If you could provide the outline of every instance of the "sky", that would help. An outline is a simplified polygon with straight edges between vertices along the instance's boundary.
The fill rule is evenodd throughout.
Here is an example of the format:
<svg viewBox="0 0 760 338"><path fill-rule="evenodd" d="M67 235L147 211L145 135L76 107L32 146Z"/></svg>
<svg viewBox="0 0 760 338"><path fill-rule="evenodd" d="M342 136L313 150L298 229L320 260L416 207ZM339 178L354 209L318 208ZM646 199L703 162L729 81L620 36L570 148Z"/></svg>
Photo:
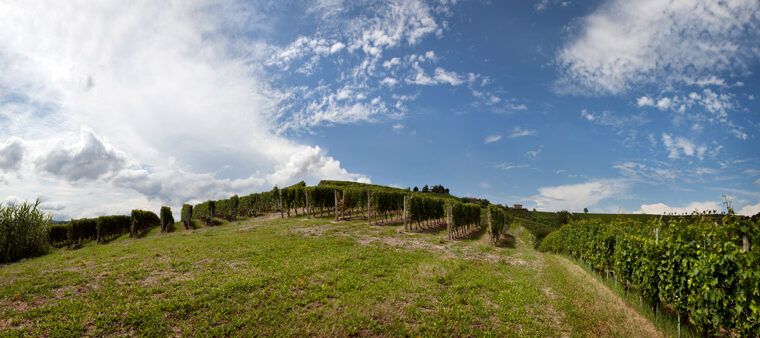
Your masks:
<svg viewBox="0 0 760 338"><path fill-rule="evenodd" d="M0 201L7 203L41 199L41 207L59 219L126 213L135 208L154 210L168 204L177 212L182 204L258 192L304 180L311 185L328 178L405 187L443 184L454 194L549 211L617 213L652 213L724 210L724 194L738 213L748 215L760 212L760 17L760 2L755 0L719 1L646 0L560 1L469 1L465 0L351 1L34 1L0 1Z"/></svg>

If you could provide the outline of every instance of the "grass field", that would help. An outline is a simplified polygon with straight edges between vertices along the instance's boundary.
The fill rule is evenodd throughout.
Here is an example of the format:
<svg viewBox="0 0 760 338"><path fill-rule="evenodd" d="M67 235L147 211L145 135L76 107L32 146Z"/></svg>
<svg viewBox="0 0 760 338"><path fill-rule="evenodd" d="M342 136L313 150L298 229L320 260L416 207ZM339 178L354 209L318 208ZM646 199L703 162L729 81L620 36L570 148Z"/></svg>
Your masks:
<svg viewBox="0 0 760 338"><path fill-rule="evenodd" d="M446 241L445 232L405 233L402 226L369 226L360 221L335 223L327 219L307 220L264 217L193 230L183 230L168 234L150 233L143 239L120 238L106 245L89 244L76 250L58 249L47 255L0 266L0 333L9 336L134 335L162 336L229 335L299 335L341 336L360 335L430 336L660 336L653 324L575 263L563 257L534 251L532 234L519 226L495 248L489 245L485 233L465 241Z"/></svg>

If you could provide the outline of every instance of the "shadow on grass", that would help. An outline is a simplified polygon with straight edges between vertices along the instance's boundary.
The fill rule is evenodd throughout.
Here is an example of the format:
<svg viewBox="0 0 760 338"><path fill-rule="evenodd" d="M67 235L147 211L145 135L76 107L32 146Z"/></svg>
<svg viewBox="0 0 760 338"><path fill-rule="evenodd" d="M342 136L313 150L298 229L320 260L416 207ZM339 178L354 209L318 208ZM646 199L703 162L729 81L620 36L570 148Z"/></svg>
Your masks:
<svg viewBox="0 0 760 338"><path fill-rule="evenodd" d="M495 245L496 247L509 248L515 248L516 242L516 238L513 236L509 234L502 234L502 238L501 238L497 241Z"/></svg>

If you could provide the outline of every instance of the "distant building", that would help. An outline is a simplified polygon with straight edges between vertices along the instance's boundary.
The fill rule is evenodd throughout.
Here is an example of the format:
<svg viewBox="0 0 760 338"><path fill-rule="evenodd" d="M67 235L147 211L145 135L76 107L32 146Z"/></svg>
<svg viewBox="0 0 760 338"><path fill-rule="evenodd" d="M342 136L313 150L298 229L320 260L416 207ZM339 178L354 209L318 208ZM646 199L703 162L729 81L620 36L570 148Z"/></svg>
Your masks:
<svg viewBox="0 0 760 338"><path fill-rule="evenodd" d="M513 207L515 209L523 209L523 208L522 204L514 204Z"/></svg>

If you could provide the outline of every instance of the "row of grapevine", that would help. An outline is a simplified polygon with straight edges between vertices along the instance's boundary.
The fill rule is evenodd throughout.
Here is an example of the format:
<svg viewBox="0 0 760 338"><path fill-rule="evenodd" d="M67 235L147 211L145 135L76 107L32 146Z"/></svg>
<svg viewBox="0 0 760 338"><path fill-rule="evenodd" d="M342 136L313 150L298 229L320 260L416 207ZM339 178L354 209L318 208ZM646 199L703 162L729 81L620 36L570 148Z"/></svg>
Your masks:
<svg viewBox="0 0 760 338"><path fill-rule="evenodd" d="M130 232L131 222L131 216L115 215L113 216L101 216L97 218L96 229L96 239L99 243L105 241L109 240Z"/></svg>
<svg viewBox="0 0 760 338"><path fill-rule="evenodd" d="M271 191L251 194L241 197L238 204L238 216L248 217L265 214L279 210L279 192L276 188Z"/></svg>
<svg viewBox="0 0 760 338"><path fill-rule="evenodd" d="M171 211L171 208L166 206L162 206L160 210L160 216L161 232L169 232L173 231L174 224L174 220L173 215Z"/></svg>
<svg viewBox="0 0 760 338"><path fill-rule="evenodd" d="M423 230L433 228L437 228L444 225L449 221L446 218L446 200L440 198L428 197L420 195L412 195L407 201L407 216L410 230Z"/></svg>
<svg viewBox="0 0 760 338"><path fill-rule="evenodd" d="M502 208L495 205L488 205L489 228L489 232L492 245L499 241L501 235L505 233L508 229L508 218L506 212Z"/></svg>
<svg viewBox="0 0 760 338"><path fill-rule="evenodd" d="M192 222L193 206L188 204L183 204L181 211L181 216L180 220L183 224L184 228L189 230L189 229L193 228Z"/></svg>
<svg viewBox="0 0 760 338"><path fill-rule="evenodd" d="M214 217L225 219L228 221L232 221L236 220L238 214L239 198L237 195L234 195L228 199L220 200L214 202Z"/></svg>
<svg viewBox="0 0 760 338"><path fill-rule="evenodd" d="M750 243L760 243L760 223L728 214L720 223L704 217L681 217L665 222L654 220L644 223L632 220L618 220L607 224L598 220L588 220L571 222L546 237L540 245L541 250L572 255L587 262L595 269L609 272L627 288L634 288L642 297L659 308L660 303L669 304L678 314L679 320L684 317L705 334L723 335L725 329L731 335L760 336L760 246Z"/></svg>
<svg viewBox="0 0 760 338"><path fill-rule="evenodd" d="M449 237L462 237L480 229L481 227L481 209L480 205L468 203L454 202L450 202L451 216L451 223L449 227Z"/></svg>
<svg viewBox="0 0 760 338"><path fill-rule="evenodd" d="M191 214L192 219L196 219L203 222L207 225L213 225L213 218L215 214L215 210L214 209L215 205L214 201L208 201L195 205L192 209L192 216Z"/></svg>
<svg viewBox="0 0 760 338"><path fill-rule="evenodd" d="M138 237L149 230L157 226L161 225L160 219L154 212L135 209L131 213L131 220L130 237Z"/></svg>

